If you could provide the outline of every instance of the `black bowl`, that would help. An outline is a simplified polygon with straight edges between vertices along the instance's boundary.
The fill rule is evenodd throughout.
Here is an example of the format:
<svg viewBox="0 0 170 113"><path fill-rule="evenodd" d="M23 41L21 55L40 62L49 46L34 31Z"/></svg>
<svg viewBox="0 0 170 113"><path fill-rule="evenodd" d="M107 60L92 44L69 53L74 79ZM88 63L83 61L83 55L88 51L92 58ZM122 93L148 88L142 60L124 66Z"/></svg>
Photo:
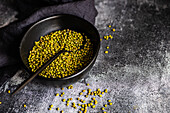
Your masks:
<svg viewBox="0 0 170 113"><path fill-rule="evenodd" d="M89 37L93 45L93 57L89 64L77 73L61 79L47 78L42 77L38 76L36 77L39 82L47 84L51 84L59 86L68 85L73 83L79 80L84 77L84 76L92 67L95 62L96 59L99 51L100 45L100 38L99 34L97 30L92 24L85 20L79 17L71 15L65 14L61 14L63 15L59 15L47 18L40 21L33 25L27 32L23 38L20 45L20 55L23 63L27 70L30 74L34 74L30 71L27 58L28 60L29 53L32 49L34 45L34 42L39 40L41 36L43 36L48 34L51 32L64 29L70 29L79 32L83 33Z"/></svg>

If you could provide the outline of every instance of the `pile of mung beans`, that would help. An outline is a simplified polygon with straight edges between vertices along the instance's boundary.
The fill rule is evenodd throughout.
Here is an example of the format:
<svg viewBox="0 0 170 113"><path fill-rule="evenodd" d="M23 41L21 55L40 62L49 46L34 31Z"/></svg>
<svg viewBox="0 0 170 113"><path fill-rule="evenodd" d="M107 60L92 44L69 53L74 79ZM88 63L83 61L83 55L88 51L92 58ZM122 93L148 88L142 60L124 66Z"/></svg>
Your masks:
<svg viewBox="0 0 170 113"><path fill-rule="evenodd" d="M66 52L62 54L45 69L41 74L41 76L48 77L48 78L53 77L55 78L60 77L64 77L60 75L62 74L56 74L54 71L54 67L52 68L49 66L57 66L61 63L63 63L64 67L63 68L65 67L64 62L66 62L67 61L63 59L68 59L73 62L74 61L79 61L80 65L82 65L81 68L82 67L88 64L92 57L93 52L92 47L93 46L89 39L85 36L80 33L67 29L68 30L58 31L45 36L44 37L42 36L39 41L35 42L35 45L31 51L28 59L30 67L34 73L39 67L40 67L48 60L58 52L64 48L65 46L65 50L69 51L73 51L71 52ZM103 113L107 113L107 110L109 106L113 105L113 104L112 100L108 99L105 102L98 104L99 100L98 98L104 97L107 92L108 94L108 89L101 90L100 88L93 90L89 88L89 83L86 84L86 85L88 89L83 89L78 95L77 93L78 98L72 98L64 97L64 96L66 92L63 92L64 88L61 88L62 92L60 94L59 92L55 94L56 97L60 97L61 101L64 102L67 107L71 106L75 109L78 109L78 113L87 113L87 109L90 108L98 108L102 105L100 109ZM60 110L59 106L55 107L52 103L48 108L48 110L53 110L53 108L62 113L64 113L64 110ZM107 35L103 37L106 41L107 40L114 38L110 35ZM53 72L57 75L55 76L47 75L47 72L48 73L52 74L49 72ZM85 41L84 48L82 49L80 48L83 44L84 39L82 38L85 37ZM71 63L70 63L66 66L69 67L75 67L75 65L71 65ZM68 89L73 89L73 85L71 85L66 88ZM61 68L57 67L56 70L57 68L60 72L62 72ZM26 103L22 106L27 109L27 107ZM11 91L7 89L7 93L11 94ZM135 109L139 106L134 106L133 109ZM108 50L103 53L108 54ZM115 30L113 27L112 31L115 32ZM107 27L111 28L111 24ZM109 49L109 46L107 46L106 49ZM0 105L3 104L0 100ZM42 75L44 72L46 74ZM78 69L81 69L80 66ZM74 57L74 55L76 56L78 57ZM102 41L102 39L99 40ZM74 54L76 53L77 55Z"/></svg>
<svg viewBox="0 0 170 113"><path fill-rule="evenodd" d="M47 78L63 78L65 77L73 74L76 73L83 68L88 65L92 58L93 54L93 46L90 39L85 36L84 33L79 33L75 31L68 29L63 29L65 30L61 30L53 32L45 36L41 36L39 41L36 41L35 44L30 52L28 59L30 69L34 72L47 62L50 58L52 58L55 54L64 49L65 50L69 52L64 52L59 55L53 62L42 71L39 75L40 76Z"/></svg>

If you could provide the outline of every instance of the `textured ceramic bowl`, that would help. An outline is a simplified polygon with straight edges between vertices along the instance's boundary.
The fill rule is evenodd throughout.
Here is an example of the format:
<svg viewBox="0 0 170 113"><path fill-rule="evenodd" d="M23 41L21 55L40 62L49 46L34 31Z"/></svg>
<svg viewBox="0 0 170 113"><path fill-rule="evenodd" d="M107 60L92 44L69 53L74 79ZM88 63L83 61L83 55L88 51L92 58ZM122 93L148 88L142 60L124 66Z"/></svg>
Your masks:
<svg viewBox="0 0 170 113"><path fill-rule="evenodd" d="M95 62L96 59L99 51L100 45L100 38L99 34L97 30L92 24L85 20L79 17L71 15L63 14L62 15L58 15L44 19L36 23L27 31L22 40L20 46L20 55L23 63L27 70L30 74L34 74L30 71L30 69L28 65L28 61L29 51L32 50L33 45L34 47L34 42L39 40L40 36L42 36L46 35L51 32L64 29L70 29L78 32L85 33L90 39L93 44L93 57L89 64L77 73L61 79L46 78L38 76L35 78L41 82L47 84L54 84L60 86L71 84L81 79L92 67Z"/></svg>

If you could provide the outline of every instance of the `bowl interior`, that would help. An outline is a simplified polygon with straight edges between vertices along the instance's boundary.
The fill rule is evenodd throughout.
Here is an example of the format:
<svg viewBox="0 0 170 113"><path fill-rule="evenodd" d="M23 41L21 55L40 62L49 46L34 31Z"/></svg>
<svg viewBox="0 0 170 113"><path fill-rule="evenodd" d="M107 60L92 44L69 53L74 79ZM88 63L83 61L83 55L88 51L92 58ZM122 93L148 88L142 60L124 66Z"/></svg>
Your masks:
<svg viewBox="0 0 170 113"><path fill-rule="evenodd" d="M94 57L97 56L100 46L100 38L98 32L94 26L87 21L83 19L76 16L70 15L58 15L56 16L50 17L40 21L33 25L27 32L23 38L21 42L20 49L20 55L22 60L24 64L30 72L28 62L28 59L29 53L32 49L34 45L34 42L39 40L41 36L43 36L48 34L51 32L64 29L70 29L78 32L85 33L90 39L93 44L93 49L94 55L93 55ZM93 60L96 58L92 59Z"/></svg>

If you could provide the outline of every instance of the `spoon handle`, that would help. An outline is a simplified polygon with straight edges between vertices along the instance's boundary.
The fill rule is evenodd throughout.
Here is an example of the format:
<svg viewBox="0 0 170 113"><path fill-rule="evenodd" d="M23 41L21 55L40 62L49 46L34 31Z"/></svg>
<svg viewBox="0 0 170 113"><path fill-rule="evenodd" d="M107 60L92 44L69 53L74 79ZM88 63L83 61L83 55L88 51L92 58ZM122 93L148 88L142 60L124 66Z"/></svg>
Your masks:
<svg viewBox="0 0 170 113"><path fill-rule="evenodd" d="M30 82L43 70L54 60L62 53L65 51L63 50L60 51L52 58L48 61L34 73L31 77L27 80L18 88L12 93L12 97L14 95L22 89Z"/></svg>

